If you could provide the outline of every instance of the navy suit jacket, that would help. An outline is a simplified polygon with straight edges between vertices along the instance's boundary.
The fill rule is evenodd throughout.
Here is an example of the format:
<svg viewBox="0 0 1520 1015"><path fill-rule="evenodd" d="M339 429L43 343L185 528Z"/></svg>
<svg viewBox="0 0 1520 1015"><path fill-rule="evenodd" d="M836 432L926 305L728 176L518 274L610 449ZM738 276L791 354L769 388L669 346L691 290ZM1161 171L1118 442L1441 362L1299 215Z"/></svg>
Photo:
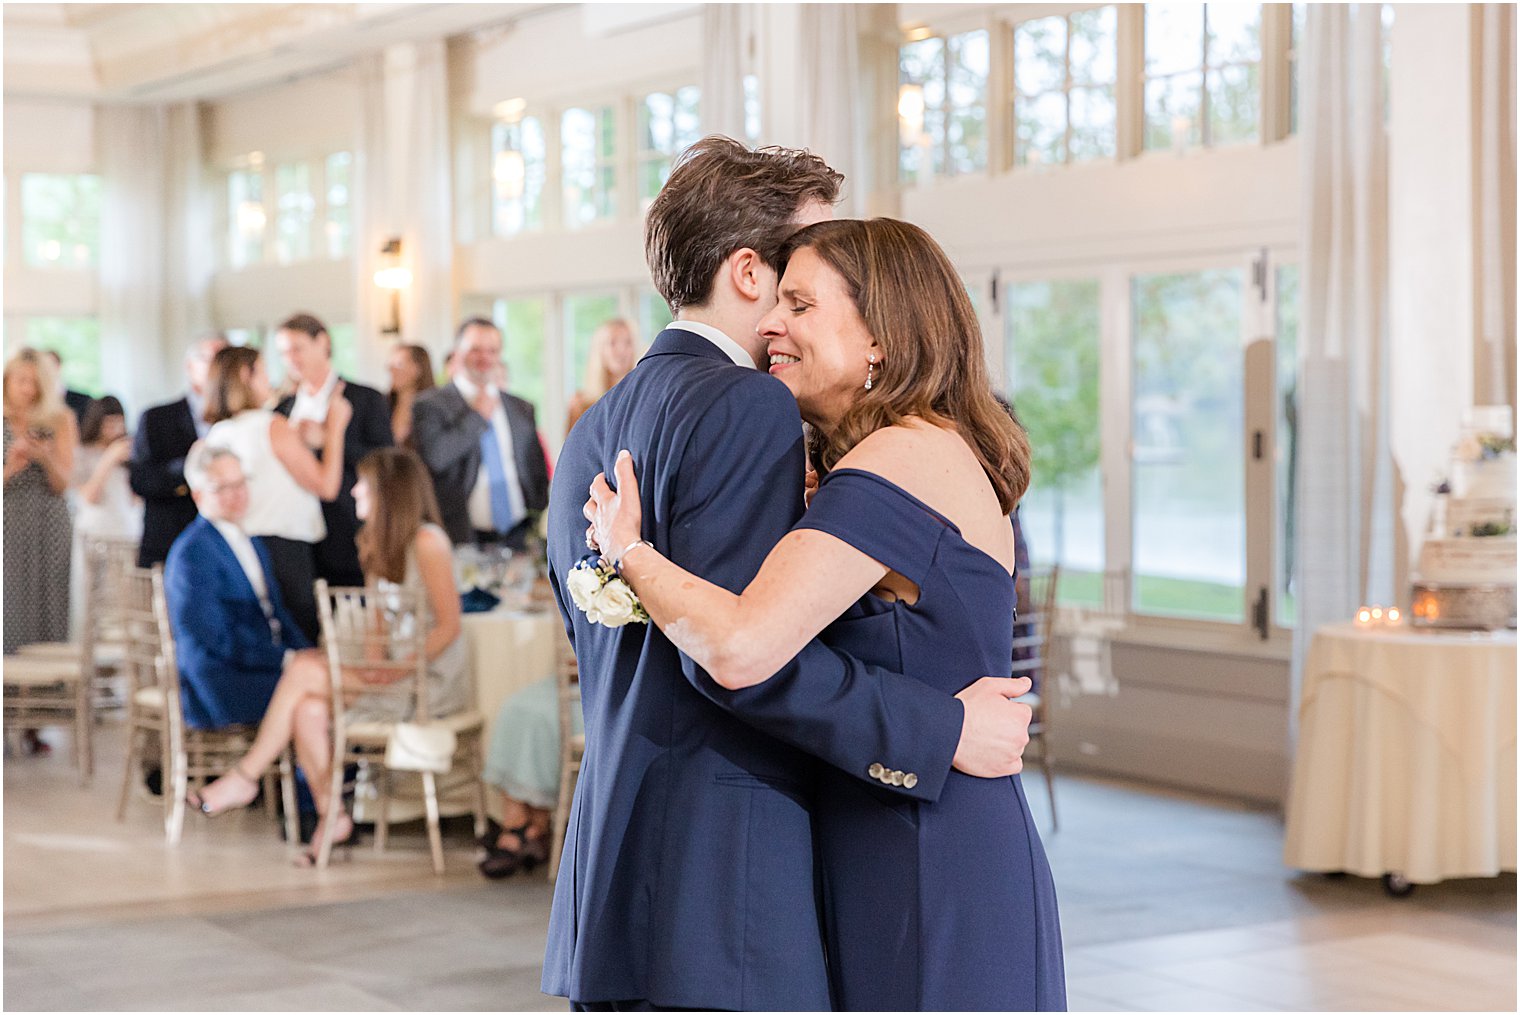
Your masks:
<svg viewBox="0 0 1520 1015"><path fill-rule="evenodd" d="M188 727L211 730L239 724L254 725L262 720L281 672L285 651L311 647L283 602L268 553L258 536L251 540L259 556L280 636L276 638L255 591L229 544L209 520L198 516L172 544L165 567L165 589L180 674L182 705Z"/></svg>
<svg viewBox="0 0 1520 1015"><path fill-rule="evenodd" d="M133 439L133 452L128 466L131 489L144 500L143 532L137 564L145 568L165 561L173 542L198 515L184 476L185 459L198 436L188 399L182 399L149 408L143 412Z"/></svg>
<svg viewBox="0 0 1520 1015"><path fill-rule="evenodd" d="M582 1002L644 998L660 1006L746 1010L813 1010L831 1007L817 897L811 809L815 758L882 788L867 772L873 762L920 774L916 787L891 789L906 799L934 801L942 790L960 734L964 710L957 700L914 679L868 667L815 641L765 684L735 692L723 689L653 626L631 625L615 630L589 624L568 598L563 576L585 552L583 506L591 480L626 447L634 456L643 500L643 536L676 563L733 591L741 591L802 512L803 434L796 403L784 385L763 373L737 366L707 340L683 329L664 331L632 373L592 406L568 436L554 475L549 508L550 575L580 664L587 741L551 913L543 991Z"/></svg>

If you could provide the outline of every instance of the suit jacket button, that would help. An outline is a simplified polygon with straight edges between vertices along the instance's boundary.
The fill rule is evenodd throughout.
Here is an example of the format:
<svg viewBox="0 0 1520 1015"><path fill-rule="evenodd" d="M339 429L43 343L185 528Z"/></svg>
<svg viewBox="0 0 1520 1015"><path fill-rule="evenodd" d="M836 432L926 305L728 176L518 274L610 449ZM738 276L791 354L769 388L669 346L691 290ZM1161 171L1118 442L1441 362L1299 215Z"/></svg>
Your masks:
<svg viewBox="0 0 1520 1015"><path fill-rule="evenodd" d="M874 779L882 779L884 772L884 767L879 763L873 763L868 770L869 776Z"/></svg>
<svg viewBox="0 0 1520 1015"><path fill-rule="evenodd" d="M904 773L899 770L895 770L890 773L890 783L895 786L900 786L904 785L905 779Z"/></svg>
<svg viewBox="0 0 1520 1015"><path fill-rule="evenodd" d="M911 789L917 785L919 780L915 773L906 773L903 778L902 784L904 788Z"/></svg>

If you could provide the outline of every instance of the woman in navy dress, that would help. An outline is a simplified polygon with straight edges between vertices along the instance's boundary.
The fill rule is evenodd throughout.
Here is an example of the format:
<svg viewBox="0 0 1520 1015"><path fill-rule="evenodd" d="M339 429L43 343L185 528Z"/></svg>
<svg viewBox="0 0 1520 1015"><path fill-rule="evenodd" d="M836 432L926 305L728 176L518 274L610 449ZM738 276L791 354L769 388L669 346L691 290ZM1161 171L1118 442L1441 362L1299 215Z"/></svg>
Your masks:
<svg viewBox="0 0 1520 1015"><path fill-rule="evenodd" d="M1023 434L995 400L985 374L979 329L965 289L943 251L921 229L896 220L833 220L805 228L788 243L778 305L759 325L769 342L770 372L789 386L813 431L809 450L822 478L802 521L777 545L752 583L737 595L684 571L640 539L641 509L633 463L624 454L616 464L617 495L599 476L587 506L592 541L615 562L663 632L722 685L736 690L762 683L815 636L861 659L958 692L974 677L1010 673L1015 559L1009 514L1029 483L1029 447ZM1066 988L1052 876L1018 777L982 780L952 770L937 802L920 805L834 768L821 771L816 811L835 1007L853 1010L1063 1010ZM872 769L876 781L906 785L916 774Z"/></svg>

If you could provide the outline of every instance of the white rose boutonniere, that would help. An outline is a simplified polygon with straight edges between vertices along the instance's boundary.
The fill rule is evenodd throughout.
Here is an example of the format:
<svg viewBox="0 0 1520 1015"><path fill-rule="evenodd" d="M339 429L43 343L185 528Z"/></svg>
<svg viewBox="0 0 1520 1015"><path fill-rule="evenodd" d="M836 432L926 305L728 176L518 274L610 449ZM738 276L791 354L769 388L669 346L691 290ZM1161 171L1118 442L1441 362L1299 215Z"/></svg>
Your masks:
<svg viewBox="0 0 1520 1015"><path fill-rule="evenodd" d="M580 561L566 576L566 584L573 602L584 612L591 623L616 629L631 623L647 623L650 618L632 589L613 568L593 554Z"/></svg>

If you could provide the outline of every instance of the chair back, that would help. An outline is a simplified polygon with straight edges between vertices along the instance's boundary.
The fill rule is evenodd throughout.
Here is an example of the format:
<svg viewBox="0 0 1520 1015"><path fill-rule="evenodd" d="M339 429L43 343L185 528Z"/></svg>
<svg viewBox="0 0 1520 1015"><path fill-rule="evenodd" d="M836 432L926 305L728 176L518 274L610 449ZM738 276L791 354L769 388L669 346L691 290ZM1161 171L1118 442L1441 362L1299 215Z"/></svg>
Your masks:
<svg viewBox="0 0 1520 1015"><path fill-rule="evenodd" d="M123 639L128 686L125 691L129 697L141 690L163 686L162 657L167 639L172 653L172 637L167 636L167 611L164 596L161 565L149 570L134 566L113 575L110 596L116 600L110 607L114 624Z"/></svg>
<svg viewBox="0 0 1520 1015"><path fill-rule="evenodd" d="M556 656L555 665L562 761L568 760L574 747L574 713L581 708L581 692L579 682L578 661L568 637L557 626L556 631Z"/></svg>
<svg viewBox="0 0 1520 1015"><path fill-rule="evenodd" d="M334 724L341 740L345 690L351 698L355 692L400 697L410 704L414 722L425 722L430 716L427 689L426 639L429 627L426 594L420 589L387 583L360 587L331 587L319 578L315 587L323 647L327 655L334 696Z"/></svg>

